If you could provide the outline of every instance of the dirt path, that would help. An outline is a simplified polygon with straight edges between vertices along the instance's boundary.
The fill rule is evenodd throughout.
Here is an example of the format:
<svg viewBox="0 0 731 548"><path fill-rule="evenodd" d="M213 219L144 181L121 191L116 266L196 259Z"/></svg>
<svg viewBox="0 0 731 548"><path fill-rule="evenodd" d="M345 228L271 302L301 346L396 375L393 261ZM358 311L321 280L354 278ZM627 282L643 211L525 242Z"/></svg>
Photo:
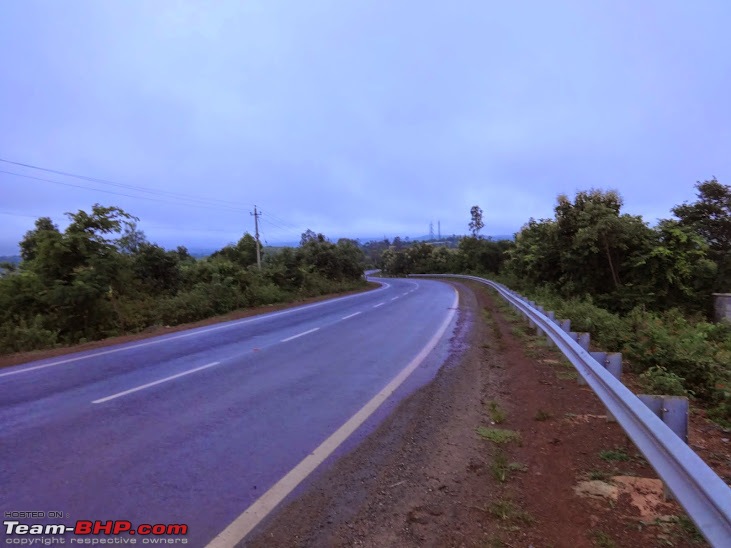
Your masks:
<svg viewBox="0 0 731 548"><path fill-rule="evenodd" d="M663 501L661 483L615 423L607 422L602 406L590 390L577 385L575 371L512 317L482 285L455 284L460 290L461 313L455 338L467 343L465 352L453 355L434 380L408 398L361 445L311 481L307 492L271 517L242 545L259 547L282 546L364 546L371 547L518 546L524 547L699 546L704 544L677 504Z"/></svg>

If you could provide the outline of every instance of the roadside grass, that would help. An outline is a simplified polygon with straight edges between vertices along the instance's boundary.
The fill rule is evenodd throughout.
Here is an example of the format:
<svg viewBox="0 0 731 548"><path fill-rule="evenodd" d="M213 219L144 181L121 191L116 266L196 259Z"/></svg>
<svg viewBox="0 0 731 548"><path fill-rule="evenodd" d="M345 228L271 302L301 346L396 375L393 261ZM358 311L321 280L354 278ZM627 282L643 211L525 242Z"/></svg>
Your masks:
<svg viewBox="0 0 731 548"><path fill-rule="evenodd" d="M623 449L619 448L603 450L598 454L600 458L608 462L613 461L629 461L631 458Z"/></svg>
<svg viewBox="0 0 731 548"><path fill-rule="evenodd" d="M539 421L546 421L550 419L553 415L549 412L542 409L539 409L536 413L534 417L534 420Z"/></svg>
<svg viewBox="0 0 731 548"><path fill-rule="evenodd" d="M611 479L612 475L607 472L600 470L591 470L585 475L589 480L607 481Z"/></svg>
<svg viewBox="0 0 731 548"><path fill-rule="evenodd" d="M492 335L492 338L498 351L502 350L504 346L504 342L502 337L502 333L498 324L492 316L491 312L488 308L484 308L482 311L483 320L489 329ZM481 346L484 348L491 348L493 344L489 341Z"/></svg>
<svg viewBox="0 0 731 548"><path fill-rule="evenodd" d="M520 442L521 438L520 433L512 430L495 428L490 428L482 426L477 428L477 433L483 438L498 444L503 444L515 441Z"/></svg>
<svg viewBox="0 0 731 548"><path fill-rule="evenodd" d="M592 541L594 545L603 548L614 548L616 545L613 539L606 533L600 530L594 530L591 534Z"/></svg>
<svg viewBox="0 0 731 548"><path fill-rule="evenodd" d="M558 379L563 380L573 380L578 379L578 373L575 371L560 371L555 373Z"/></svg>
<svg viewBox="0 0 731 548"><path fill-rule="evenodd" d="M657 527L659 535L656 533L657 538L662 539L667 546L675 546L677 543L683 546L692 545L702 545L707 546L705 539L695 525L687 515L666 515L659 516L650 521L639 520L638 525L641 530L644 527Z"/></svg>
<svg viewBox="0 0 731 548"><path fill-rule="evenodd" d="M516 462L509 462L507 456L503 451L497 450L494 455L490 466L493 477L501 483L505 483L513 472L523 472L527 471L527 466L524 464Z"/></svg>
<svg viewBox="0 0 731 548"><path fill-rule="evenodd" d="M494 423L497 424L504 422L507 417L506 413L495 400L488 401L488 410L491 418Z"/></svg>
<svg viewBox="0 0 731 548"><path fill-rule="evenodd" d="M511 500L506 498L502 498L491 504L488 511L495 517L503 521L518 525L530 525L535 522L535 518L527 512L521 508L518 504Z"/></svg>
<svg viewBox="0 0 731 548"><path fill-rule="evenodd" d="M499 538L495 536L491 536L487 541L486 547L489 548L506 548L508 545L503 541Z"/></svg>
<svg viewBox="0 0 731 548"><path fill-rule="evenodd" d="M542 350L533 346L528 346L524 351L525 355L530 358L534 359L538 359L543 358L544 354Z"/></svg>
<svg viewBox="0 0 731 548"><path fill-rule="evenodd" d="M690 518L686 515L680 515L676 516L677 520L677 524L679 528L686 537L694 543L700 543L704 542L704 537Z"/></svg>

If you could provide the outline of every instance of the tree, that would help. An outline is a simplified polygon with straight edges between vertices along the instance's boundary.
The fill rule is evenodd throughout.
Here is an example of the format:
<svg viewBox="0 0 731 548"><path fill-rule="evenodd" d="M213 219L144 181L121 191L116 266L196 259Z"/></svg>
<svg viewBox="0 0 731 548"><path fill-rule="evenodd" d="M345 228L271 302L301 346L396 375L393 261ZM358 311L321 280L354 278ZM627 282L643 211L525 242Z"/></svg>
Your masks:
<svg viewBox="0 0 731 548"><path fill-rule="evenodd" d="M645 251L651 243L652 233L640 217L621 214L622 198L616 191L592 189L578 192L572 202L564 195L560 195L555 209L556 215L558 244L561 255L562 285L571 284L570 292L598 294L608 294L623 287L623 271L631 267L634 258Z"/></svg>
<svg viewBox="0 0 731 548"><path fill-rule="evenodd" d="M531 285L557 284L562 275L561 264L561 250L559 243L557 223L551 219L544 219L536 220L532 218L516 235L514 247L507 252L508 258L506 269L515 278Z"/></svg>
<svg viewBox="0 0 731 548"><path fill-rule="evenodd" d="M708 181L699 182L695 185L698 192L696 201L690 204L686 203L673 208L672 212L679 220L681 226L688 227L705 240L710 248L709 257L716 265L717 273L712 287L712 291L725 292L731 290L731 186L721 184L714 178Z"/></svg>
<svg viewBox="0 0 731 548"><path fill-rule="evenodd" d="M31 261L36 257L39 247L50 240L57 241L61 236L58 228L49 217L41 217L35 221L35 229L27 232L19 244L21 255L23 261Z"/></svg>
<svg viewBox="0 0 731 548"><path fill-rule="evenodd" d="M136 222L131 222L124 227L123 235L117 239L117 246L122 253L131 254L137 253L143 244L147 243L146 237L143 231L138 228Z"/></svg>
<svg viewBox="0 0 731 548"><path fill-rule="evenodd" d="M471 208L470 212L471 216L471 220L469 224L469 228L471 233L473 237L477 238L481 229L484 227L483 218L483 210L478 206L476 205Z"/></svg>
<svg viewBox="0 0 731 548"><path fill-rule="evenodd" d="M318 234L311 230L312 229L308 229L303 233L302 233L300 242L300 246L304 246L309 242L315 242L317 241L322 242L326 240L323 234Z"/></svg>
<svg viewBox="0 0 731 548"><path fill-rule="evenodd" d="M243 236L234 246L230 244L212 254L210 259L224 258L243 267L247 267L251 265L257 264L257 244L255 238L247 232Z"/></svg>
<svg viewBox="0 0 731 548"><path fill-rule="evenodd" d="M731 252L731 186L721 184L715 178L702 182L698 182L695 186L698 191L696 202L690 204L686 203L672 208L673 214L678 218L681 225L690 227L703 237L714 251L725 253Z"/></svg>
<svg viewBox="0 0 731 548"><path fill-rule="evenodd" d="M168 293L175 294L178 290L180 283L180 259L178 253L174 251L167 251L156 244L142 243L133 259L133 270L135 275L149 292L153 294Z"/></svg>
<svg viewBox="0 0 731 548"><path fill-rule="evenodd" d="M662 220L654 230L654 239L646 253L635 262L633 272L633 279L629 281L642 293L642 299L656 309L662 310L680 306L689 311L707 313L711 311L711 288L716 272L716 264L708 259L708 244L690 228L681 225L675 220Z"/></svg>

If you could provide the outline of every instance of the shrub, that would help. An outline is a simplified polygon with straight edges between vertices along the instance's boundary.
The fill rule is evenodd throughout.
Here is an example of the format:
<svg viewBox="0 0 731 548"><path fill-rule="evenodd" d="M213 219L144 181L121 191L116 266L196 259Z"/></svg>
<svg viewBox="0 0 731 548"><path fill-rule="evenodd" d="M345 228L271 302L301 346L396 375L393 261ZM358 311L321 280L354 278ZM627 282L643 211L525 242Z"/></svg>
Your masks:
<svg viewBox="0 0 731 548"><path fill-rule="evenodd" d="M661 366L653 366L640 375L643 384L650 393L655 394L679 396L689 396L689 391L684 388L685 379Z"/></svg>
<svg viewBox="0 0 731 548"><path fill-rule="evenodd" d="M6 322L0 325L0 353L8 353L34 350L52 347L56 345L58 341L58 331L49 330L43 327L43 319L40 315L36 315L30 323L22 319L16 324L10 322Z"/></svg>

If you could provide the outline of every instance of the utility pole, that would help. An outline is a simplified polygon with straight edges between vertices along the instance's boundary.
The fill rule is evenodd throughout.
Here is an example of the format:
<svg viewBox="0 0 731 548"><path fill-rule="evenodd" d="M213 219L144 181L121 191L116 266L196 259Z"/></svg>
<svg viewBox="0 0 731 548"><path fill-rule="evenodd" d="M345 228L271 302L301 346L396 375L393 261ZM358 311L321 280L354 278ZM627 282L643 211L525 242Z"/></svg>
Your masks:
<svg viewBox="0 0 731 548"><path fill-rule="evenodd" d="M258 225L258 218L261 214L261 212L258 212L255 204L254 213L250 213L250 215L253 215L255 220L255 232L257 259L257 264L260 271L261 269L261 264L260 243L260 239Z"/></svg>

